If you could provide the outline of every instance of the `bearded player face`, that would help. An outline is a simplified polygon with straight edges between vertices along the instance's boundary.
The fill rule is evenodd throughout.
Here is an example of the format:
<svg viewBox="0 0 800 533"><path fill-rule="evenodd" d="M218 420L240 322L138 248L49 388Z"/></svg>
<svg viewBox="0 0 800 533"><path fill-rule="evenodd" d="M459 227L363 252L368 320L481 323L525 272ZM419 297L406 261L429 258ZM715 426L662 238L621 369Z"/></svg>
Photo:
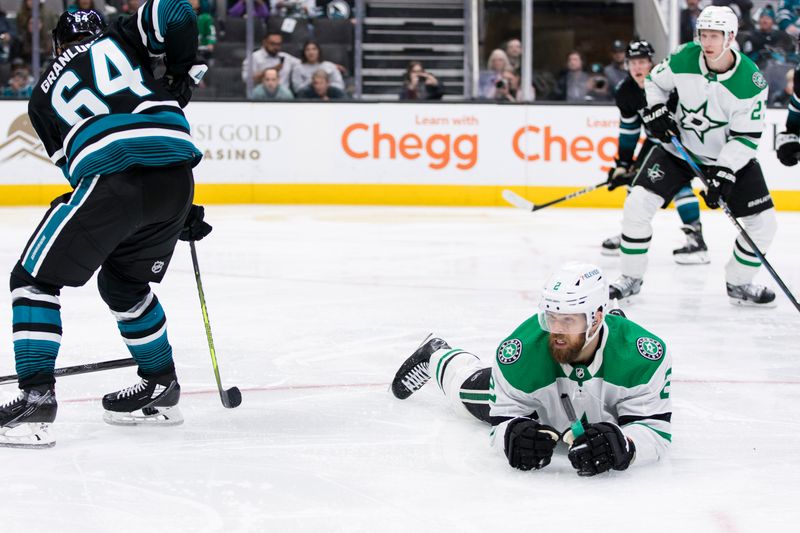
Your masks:
<svg viewBox="0 0 800 533"><path fill-rule="evenodd" d="M548 346L552 357L556 362L563 364L571 364L577 360L586 340L585 332L587 327L585 314L560 314L547 312L545 315L546 325L549 332Z"/></svg>

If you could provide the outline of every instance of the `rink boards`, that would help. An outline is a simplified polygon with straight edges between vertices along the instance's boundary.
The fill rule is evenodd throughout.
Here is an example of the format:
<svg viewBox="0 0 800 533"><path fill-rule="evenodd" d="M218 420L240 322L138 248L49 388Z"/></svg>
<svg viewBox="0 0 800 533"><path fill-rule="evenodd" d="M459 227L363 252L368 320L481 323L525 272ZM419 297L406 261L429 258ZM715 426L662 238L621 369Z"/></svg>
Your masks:
<svg viewBox="0 0 800 533"><path fill-rule="evenodd" d="M197 146L204 152L204 159L196 169L198 203L251 203L415 205L488 206L505 205L500 192L509 187L535 201L549 200L603 180L617 152L618 110L612 106L360 103L226 103L196 102L186 109ZM0 102L0 205L43 205L68 188L60 171L51 163L27 118L27 101ZM786 110L768 110L766 130L757 153L779 210L800 210L800 182L797 168L782 167L775 156L774 140L785 120ZM625 192L618 190L612 193L599 191L563 204L578 207L621 207Z"/></svg>

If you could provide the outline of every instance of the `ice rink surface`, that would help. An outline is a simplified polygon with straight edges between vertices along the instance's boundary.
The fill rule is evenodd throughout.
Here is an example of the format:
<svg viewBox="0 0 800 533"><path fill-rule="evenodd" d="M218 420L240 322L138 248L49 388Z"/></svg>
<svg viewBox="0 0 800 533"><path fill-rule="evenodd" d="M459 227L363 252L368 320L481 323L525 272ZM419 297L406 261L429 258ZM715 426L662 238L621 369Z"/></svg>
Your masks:
<svg viewBox="0 0 800 533"><path fill-rule="evenodd" d="M138 381L132 368L61 379L58 384L59 414L53 428L58 444L51 450L0 449L2 513L0 531L108 532L363 532L516 531L721 532L795 531L800 520L800 442L797 437L800 406L800 315L779 292L777 309L742 309L728 305L722 271L731 251L734 229L721 213L702 212L713 263L705 266L674 265L670 250L684 241L673 210L658 213L649 269L639 301L626 307L628 316L664 338L673 355L673 445L667 461L591 478L578 478L561 449L546 470L535 472L514 471L488 447L488 427L450 413L439 390L431 383L406 401L396 401L386 389L397 368L430 330L490 361L498 342L535 311L538 291L546 276L566 259L596 261L612 279L618 274L618 260L599 255L600 241L618 231L620 210L549 209L533 214L511 209L249 206L211 207L207 211L215 232L197 247L224 385L241 387L244 401L238 409L224 410L216 392L188 248L180 242L166 280L155 289L166 311L181 384L184 425L170 428L112 427L102 421L101 395ZM64 339L58 367L128 356L114 322L92 283L62 292ZM780 213L778 235L768 257L790 287L800 294L800 214ZM9 272L44 208L0 208L0 264ZM14 373L9 292L0 290L0 374ZM0 387L3 401L15 395L15 385ZM757 280L777 288L763 271Z"/></svg>

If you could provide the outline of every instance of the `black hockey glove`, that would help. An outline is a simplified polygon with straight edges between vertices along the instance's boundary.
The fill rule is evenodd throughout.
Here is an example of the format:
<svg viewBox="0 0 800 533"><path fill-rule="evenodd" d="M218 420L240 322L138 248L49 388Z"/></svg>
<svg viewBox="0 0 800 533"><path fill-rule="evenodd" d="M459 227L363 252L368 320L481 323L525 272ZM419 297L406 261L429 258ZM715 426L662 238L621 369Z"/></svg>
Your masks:
<svg viewBox="0 0 800 533"><path fill-rule="evenodd" d="M511 466L520 470L542 469L550 463L554 448L560 437L559 433L552 427L540 424L533 420L526 418L515 418L508 424L505 434L505 453Z"/></svg>
<svg viewBox="0 0 800 533"><path fill-rule="evenodd" d="M576 469L579 476L592 476L611 470L626 470L635 456L635 445L622 432L618 425L608 422L602 422L593 424L584 424L584 434L574 439L568 453L568 457L572 465Z"/></svg>
<svg viewBox="0 0 800 533"><path fill-rule="evenodd" d="M797 134L784 131L777 135L775 142L778 158L783 165L788 166L795 166L800 158L800 144Z"/></svg>
<svg viewBox="0 0 800 533"><path fill-rule="evenodd" d="M212 226L204 221L204 206L192 205L184 222L184 226L178 238L184 241L200 241L212 231Z"/></svg>
<svg viewBox="0 0 800 533"><path fill-rule="evenodd" d="M679 138L679 130L675 121L669 109L663 104L656 104L656 105L643 111L642 116L643 121L647 129L659 140L665 143L670 143L672 135Z"/></svg>
<svg viewBox="0 0 800 533"><path fill-rule="evenodd" d="M631 167L630 163L622 162L616 159L615 161L616 166L611 168L608 173L608 190L611 191L621 186L630 186L635 175L635 170Z"/></svg>
<svg viewBox="0 0 800 533"><path fill-rule="evenodd" d="M202 61L197 60L192 66L186 74L173 74L168 72L165 76L159 79L169 93L175 98L181 108L186 107L191 99L194 87L198 85L208 70L208 66Z"/></svg>
<svg viewBox="0 0 800 533"><path fill-rule="evenodd" d="M720 207L719 203L720 199L727 201L735 182L736 177L730 169L723 167L714 166L709 168L707 175L707 190L700 193L708 207L712 209L716 209Z"/></svg>

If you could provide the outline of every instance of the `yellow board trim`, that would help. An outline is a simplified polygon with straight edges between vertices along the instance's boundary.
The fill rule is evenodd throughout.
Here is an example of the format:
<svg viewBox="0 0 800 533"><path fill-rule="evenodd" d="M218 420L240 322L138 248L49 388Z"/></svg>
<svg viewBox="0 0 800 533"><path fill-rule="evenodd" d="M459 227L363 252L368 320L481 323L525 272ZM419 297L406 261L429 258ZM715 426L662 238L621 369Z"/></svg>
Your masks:
<svg viewBox="0 0 800 533"><path fill-rule="evenodd" d="M510 189L536 203L542 203L567 195L581 188L577 187L532 186L424 185L351 184L197 184L194 203L205 204L324 204L359 205L469 206L509 206L501 197L502 190ZM58 196L70 190L67 186L53 185L0 185L0 206L45 205ZM556 205L563 207L622 208L625 197L624 189L620 188L611 193L602 189ZM787 211L800 211L800 191L771 191L777 209Z"/></svg>

